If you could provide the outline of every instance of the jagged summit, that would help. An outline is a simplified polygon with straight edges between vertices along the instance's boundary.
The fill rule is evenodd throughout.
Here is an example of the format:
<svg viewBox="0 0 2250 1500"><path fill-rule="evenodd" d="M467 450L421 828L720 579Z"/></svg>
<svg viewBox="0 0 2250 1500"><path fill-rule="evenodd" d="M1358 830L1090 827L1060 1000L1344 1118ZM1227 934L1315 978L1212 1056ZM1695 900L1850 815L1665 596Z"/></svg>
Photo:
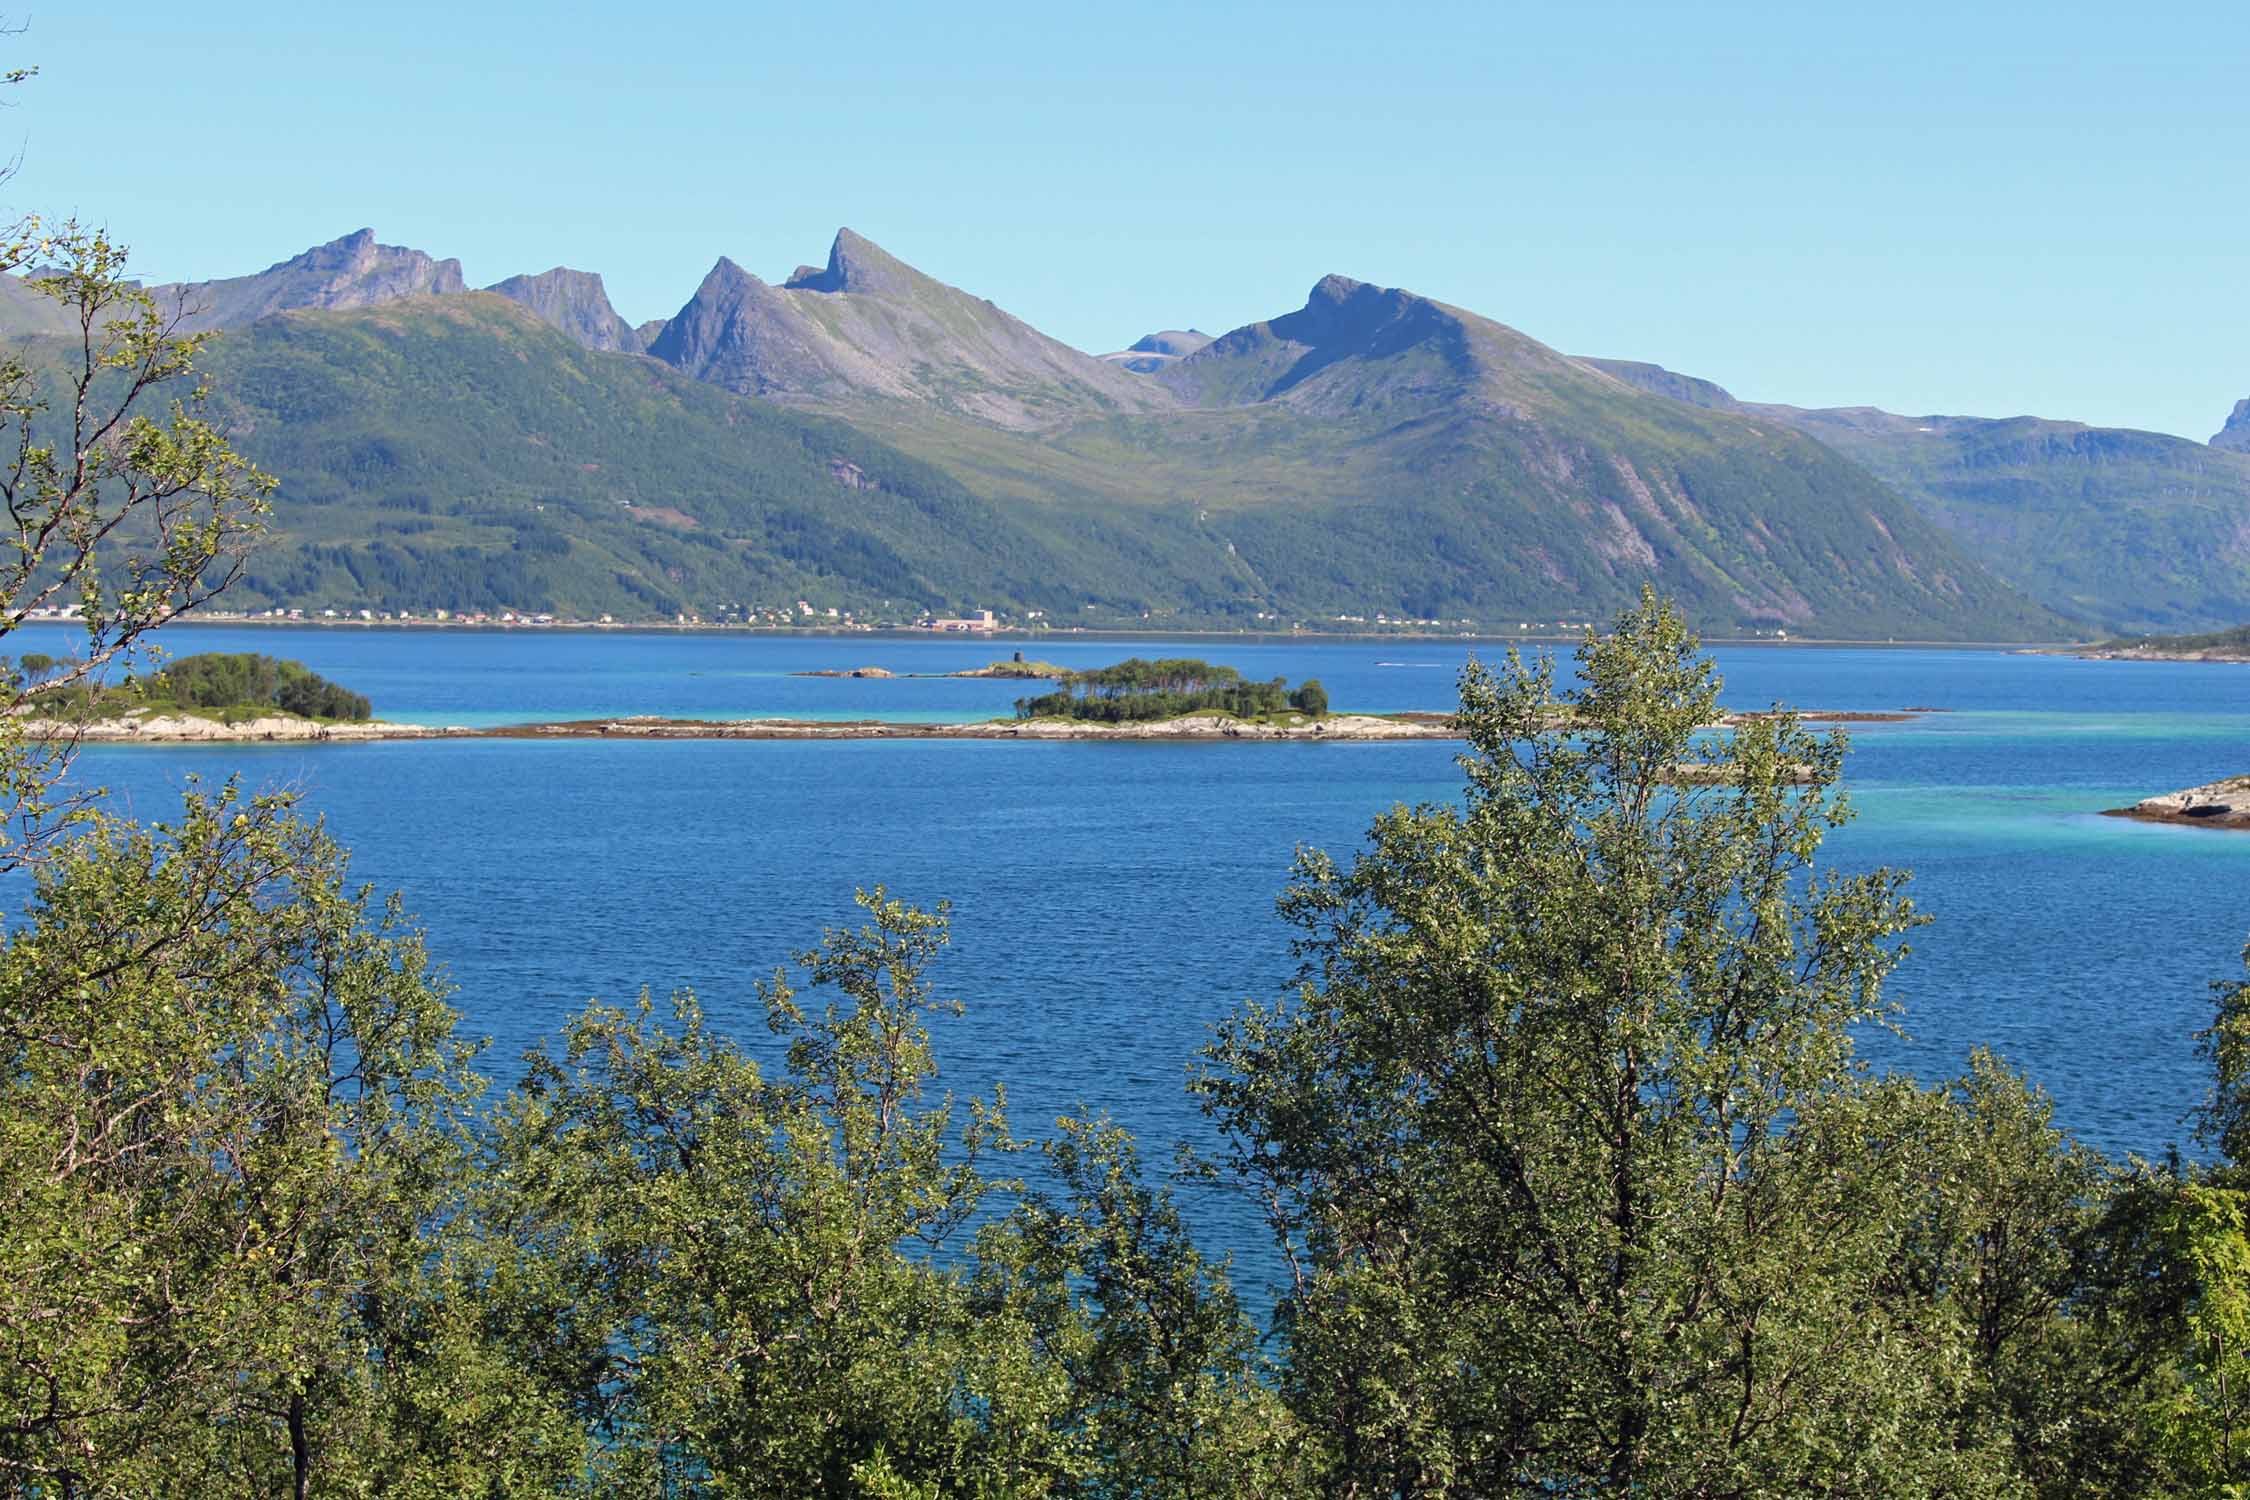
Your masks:
<svg viewBox="0 0 2250 1500"><path fill-rule="evenodd" d="M781 287L769 285L723 256L647 351L689 373L738 392L848 413L871 401L928 406L1004 429L1028 431L1063 425L1091 415L1169 406L1164 391L1048 337L985 300L938 282L848 228L838 230L823 268L800 267Z"/></svg>
<svg viewBox="0 0 2250 1500"><path fill-rule="evenodd" d="M458 259L439 260L412 248L378 244L371 229L363 228L246 276L193 283L168 283L150 289L161 307L179 314L188 331L237 327L272 313L296 309L349 309L417 295L462 293L467 290Z"/></svg>
<svg viewBox="0 0 2250 1500"><path fill-rule="evenodd" d="M617 314L607 296L601 275L558 266L542 273L510 277L485 289L522 305L587 348L640 352L644 345L638 334Z"/></svg>
<svg viewBox="0 0 2250 1500"><path fill-rule="evenodd" d="M2250 397L2236 402L2223 428L2210 439L2210 446L2235 452L2250 452Z"/></svg>
<svg viewBox="0 0 2250 1500"><path fill-rule="evenodd" d="M785 285L788 289L829 293L852 293L875 296L910 297L930 288L942 288L940 284L885 251L848 227L839 229L824 268L800 267Z"/></svg>

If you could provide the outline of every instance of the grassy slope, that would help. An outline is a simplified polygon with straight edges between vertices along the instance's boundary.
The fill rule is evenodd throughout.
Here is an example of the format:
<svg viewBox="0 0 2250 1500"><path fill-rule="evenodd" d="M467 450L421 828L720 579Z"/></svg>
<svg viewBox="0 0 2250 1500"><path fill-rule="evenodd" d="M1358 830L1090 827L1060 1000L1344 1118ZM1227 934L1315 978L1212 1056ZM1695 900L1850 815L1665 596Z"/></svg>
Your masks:
<svg viewBox="0 0 2250 1500"><path fill-rule="evenodd" d="M2216 655L2250 657L2250 623L2208 633L2177 635L2145 635L2119 638L2105 643L2107 647L2115 649L2136 649L2154 652L2203 652Z"/></svg>
<svg viewBox="0 0 2250 1500"><path fill-rule="evenodd" d="M1746 406L1718 385L1644 363L1598 360L1595 364L1642 389L1700 407L1770 417L1787 423L1862 464L1930 516L1994 574L2052 607L2114 630L2202 629L2250 616L2250 454L2223 451L2173 436L2033 418L1906 417L1870 408L1807 409L1777 405Z"/></svg>
<svg viewBox="0 0 2250 1500"><path fill-rule="evenodd" d="M1089 420L1052 434L1007 433L921 404L872 400L829 407L1016 506L1028 526L1047 534L1139 513L1143 527L1205 535L1226 550L1244 588L1283 611L1505 620L1604 617L1652 577L1708 628L1785 626L1804 634L2055 639L2069 628L1976 567L1944 534L1855 465L1776 421L1695 410L1641 395L1496 325L1484 324L1471 339L1508 345L1463 368L1429 339L1331 365L1272 400L1265 393L1290 375L1291 352L1245 344L1241 359L1184 361L1204 407Z"/></svg>
<svg viewBox="0 0 2250 1500"><path fill-rule="evenodd" d="M1405 614L1491 622L1604 616L1653 577L1709 628L1784 623L1800 633L2037 639L2063 633L2053 620L1992 584L1854 467L1781 427L1645 398L1530 343L1502 386L1463 387L1458 346L1410 343L1296 382L1285 398L1186 410L1091 414L1058 433L1008 432L922 400L852 403L852 425L729 395L644 358L587 351L504 298L475 294L270 318L218 338L209 357L219 412L246 451L282 478L276 536L235 598L242 603L385 608L528 608L638 618L812 599L822 604L1039 607L1073 620L1139 615L1174 625L1249 623L1251 615ZM1225 400L1251 399L1278 377L1266 368L1238 374Z"/></svg>
<svg viewBox="0 0 2250 1500"><path fill-rule="evenodd" d="M209 359L220 411L243 448L285 481L277 503L279 537L254 566L240 599L450 608L513 606L632 617L745 603L910 601L941 607L1048 600L1062 589L1104 591L1129 559L1084 544L1063 555L940 471L834 422L727 395L642 358L586 351L503 298L480 296L412 300L362 312L288 314L224 336Z"/></svg>
<svg viewBox="0 0 2250 1500"><path fill-rule="evenodd" d="M1899 418L1852 412L1804 411L1788 420L1871 469L1911 498L1999 576L2050 604L2121 631L2199 629L2236 621L2250 613L2250 454L2231 453L2163 434L2096 428L2039 419Z"/></svg>

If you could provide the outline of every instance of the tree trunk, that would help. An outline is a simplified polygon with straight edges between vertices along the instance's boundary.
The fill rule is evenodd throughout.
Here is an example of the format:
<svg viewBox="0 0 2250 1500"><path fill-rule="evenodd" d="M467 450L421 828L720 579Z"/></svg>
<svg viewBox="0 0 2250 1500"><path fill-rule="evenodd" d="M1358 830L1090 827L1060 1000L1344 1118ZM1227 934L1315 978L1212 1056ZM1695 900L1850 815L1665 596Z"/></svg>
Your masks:
<svg viewBox="0 0 2250 1500"><path fill-rule="evenodd" d="M310 1452L306 1429L305 1402L301 1389L291 1394L287 1417L293 1464L293 1500L309 1500Z"/></svg>

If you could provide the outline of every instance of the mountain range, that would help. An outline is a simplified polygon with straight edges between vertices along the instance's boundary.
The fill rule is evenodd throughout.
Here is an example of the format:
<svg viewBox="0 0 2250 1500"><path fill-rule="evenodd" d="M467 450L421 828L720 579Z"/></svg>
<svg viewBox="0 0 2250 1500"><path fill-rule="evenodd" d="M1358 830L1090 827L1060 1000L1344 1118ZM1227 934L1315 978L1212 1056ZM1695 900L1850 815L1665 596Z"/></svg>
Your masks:
<svg viewBox="0 0 2250 1500"><path fill-rule="evenodd" d="M2125 634L2211 628L2250 617L2250 427L2250 401L2238 404L2229 426L2208 445L2165 434L2027 417L1903 416L1867 407L1814 409L1738 401L1717 384L1640 363L1594 359L1594 364L1645 390L1700 407L1755 415L1786 423L1863 466L1937 522L1998 577L2062 613Z"/></svg>
<svg viewBox="0 0 2250 1500"><path fill-rule="evenodd" d="M613 310L599 275L560 267L469 291L457 264L355 233L249 276L151 289L189 327L221 331L208 352L216 407L239 445L282 479L273 538L240 591L243 603L424 609L509 606L631 618L811 600L891 617L980 606L1070 622L1199 625L1413 619L1483 627L1601 618L1653 581L1706 628L1865 638L2047 639L2099 629L2197 628L2250 616L2250 454L2163 437L2023 419L1914 418L1741 403L1716 384L1629 361L1571 358L1506 325L1411 292L1329 275L1293 311L1219 335L1170 329L1103 357L1074 350L987 301L923 274L847 228L824 261L770 284L722 257L673 317L632 328ZM0 285L0 331L34 351L59 330L47 300L11 279Z"/></svg>

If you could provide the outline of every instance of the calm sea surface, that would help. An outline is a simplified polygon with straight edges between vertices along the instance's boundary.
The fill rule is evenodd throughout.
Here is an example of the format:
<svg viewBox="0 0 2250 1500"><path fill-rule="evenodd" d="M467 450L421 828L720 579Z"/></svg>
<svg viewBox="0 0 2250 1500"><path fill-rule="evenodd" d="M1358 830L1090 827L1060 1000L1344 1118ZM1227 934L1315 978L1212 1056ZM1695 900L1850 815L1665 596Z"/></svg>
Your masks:
<svg viewBox="0 0 2250 1500"><path fill-rule="evenodd" d="M1019 1131L1082 1103L1133 1126L1152 1161L1205 1134L1181 1080L1208 1027L1243 997L1275 995L1291 969L1273 902L1299 843L1347 851L1383 807L1457 795L1451 744L651 743L476 741L310 747L95 747L76 770L146 816L163 816L188 776L300 787L377 888L401 890L451 974L470 1031L492 1037L495 1075L587 1000L692 986L717 1018L758 1042L751 983L851 911L852 888L880 882L917 903L953 902L955 946L939 977L968 1013L937 1032L948 1083L966 1093L1004 1080ZM2208 1017L2210 982L2236 974L2250 926L2250 835L2141 825L2095 815L2144 795L2250 770L2250 668L1911 650L1720 648L1729 706L1944 710L1904 724L1855 727L1849 784L1861 817L1828 846L1837 866L1910 866L1928 925L1896 982L1911 1039L1871 1034L1867 1053L1926 1078L1957 1072L1972 1046L1991 1045L2053 1092L2064 1122L2105 1151L2154 1153L2177 1139L2204 1083L2190 1034ZM866 665L935 673L984 663L1010 649L966 640L547 633L502 634L193 627L166 633L171 651L253 650L294 658L370 696L385 718L462 725L617 714L952 719L1002 714L1023 688L1002 682L797 679L793 671ZM1342 709L1447 708L1466 645L1154 642L1042 643L1026 654L1087 666L1135 654L1208 655L1254 676L1320 677ZM1210 1237L1241 1250L1251 1280L1269 1264L1248 1214L1216 1200L1194 1206ZM21 649L68 649L58 632L20 639Z"/></svg>

